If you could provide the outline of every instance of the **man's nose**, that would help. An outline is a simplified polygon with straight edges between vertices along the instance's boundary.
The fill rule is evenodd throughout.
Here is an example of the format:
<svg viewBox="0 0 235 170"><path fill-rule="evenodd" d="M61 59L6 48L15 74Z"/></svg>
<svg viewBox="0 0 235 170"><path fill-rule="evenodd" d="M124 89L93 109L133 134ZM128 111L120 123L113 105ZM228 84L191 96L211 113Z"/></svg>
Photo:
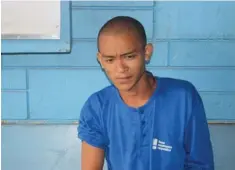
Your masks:
<svg viewBox="0 0 235 170"><path fill-rule="evenodd" d="M125 72L127 69L127 67L125 63L122 58L120 59L118 59L116 65L118 73L119 72Z"/></svg>

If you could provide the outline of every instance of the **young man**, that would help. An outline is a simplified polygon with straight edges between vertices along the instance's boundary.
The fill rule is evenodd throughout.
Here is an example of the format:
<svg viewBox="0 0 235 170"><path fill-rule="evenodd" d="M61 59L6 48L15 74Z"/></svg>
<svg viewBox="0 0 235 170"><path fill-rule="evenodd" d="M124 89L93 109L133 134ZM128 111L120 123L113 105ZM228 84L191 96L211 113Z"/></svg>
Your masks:
<svg viewBox="0 0 235 170"><path fill-rule="evenodd" d="M109 20L101 29L98 36L98 60L106 74L113 84L91 95L83 107L80 116L78 130L78 135L82 142L82 170L101 170L106 159L109 170L181 170L185 169L196 170L214 170L213 154L208 126L202 101L197 91L193 85L187 81L170 78L157 77L146 71L145 64L149 61L153 51L153 46L146 43L146 36L145 31L141 23L134 19L129 17L120 16Z"/></svg>

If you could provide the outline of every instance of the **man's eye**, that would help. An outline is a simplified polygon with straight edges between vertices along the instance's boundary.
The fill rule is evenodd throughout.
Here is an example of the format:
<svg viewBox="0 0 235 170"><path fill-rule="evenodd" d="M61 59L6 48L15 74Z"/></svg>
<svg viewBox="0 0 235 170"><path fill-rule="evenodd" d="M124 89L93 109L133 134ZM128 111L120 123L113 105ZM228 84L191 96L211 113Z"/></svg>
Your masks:
<svg viewBox="0 0 235 170"><path fill-rule="evenodd" d="M109 63L110 63L114 60L112 59L106 59L105 61Z"/></svg>
<svg viewBox="0 0 235 170"><path fill-rule="evenodd" d="M134 55L129 55L124 58L131 59L132 59L136 56Z"/></svg>

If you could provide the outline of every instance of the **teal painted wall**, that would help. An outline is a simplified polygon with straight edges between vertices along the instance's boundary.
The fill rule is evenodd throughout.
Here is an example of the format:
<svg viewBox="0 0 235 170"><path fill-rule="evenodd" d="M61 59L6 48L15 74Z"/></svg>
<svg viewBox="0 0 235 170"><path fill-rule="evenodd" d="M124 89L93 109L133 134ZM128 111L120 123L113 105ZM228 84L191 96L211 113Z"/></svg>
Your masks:
<svg viewBox="0 0 235 170"><path fill-rule="evenodd" d="M65 54L2 54L2 120L15 121L14 125L2 125L2 169L7 170L21 169L26 170L55 170L80 169L80 142L76 137L76 125L72 124L77 121L81 107L89 95L109 84L109 83L96 61L96 37L100 27L109 19L118 15L126 15L134 17L141 21L146 29L148 40L154 44L154 53L148 69L157 75L184 79L192 82L199 91L204 102L208 120L215 121L235 121L235 115L235 2L153 2L149 1L141 2L136 1L130 2L90 2L72 1L71 6L71 24L72 46L71 53ZM232 170L235 157L235 150L233 146L235 138L235 125L210 125L211 134L215 153L216 165L216 170ZM43 125L27 124L32 121L45 122Z"/></svg>

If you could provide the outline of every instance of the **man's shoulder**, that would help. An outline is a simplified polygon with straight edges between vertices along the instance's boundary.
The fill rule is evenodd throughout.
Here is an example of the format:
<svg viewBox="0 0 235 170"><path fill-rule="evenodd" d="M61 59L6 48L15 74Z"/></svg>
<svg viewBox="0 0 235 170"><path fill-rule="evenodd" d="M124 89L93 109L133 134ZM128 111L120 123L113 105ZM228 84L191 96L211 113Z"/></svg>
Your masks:
<svg viewBox="0 0 235 170"><path fill-rule="evenodd" d="M159 79L159 84L162 90L170 92L170 91L173 92L180 92L195 93L197 91L196 88L193 83L187 80L180 79L178 78L162 77L160 78Z"/></svg>
<svg viewBox="0 0 235 170"><path fill-rule="evenodd" d="M104 103L104 102L109 100L111 96L113 96L115 93L116 92L114 86L112 85L108 85L110 86L107 86L99 90L94 92L88 97L87 101L90 101L91 103L96 102L100 103Z"/></svg>

